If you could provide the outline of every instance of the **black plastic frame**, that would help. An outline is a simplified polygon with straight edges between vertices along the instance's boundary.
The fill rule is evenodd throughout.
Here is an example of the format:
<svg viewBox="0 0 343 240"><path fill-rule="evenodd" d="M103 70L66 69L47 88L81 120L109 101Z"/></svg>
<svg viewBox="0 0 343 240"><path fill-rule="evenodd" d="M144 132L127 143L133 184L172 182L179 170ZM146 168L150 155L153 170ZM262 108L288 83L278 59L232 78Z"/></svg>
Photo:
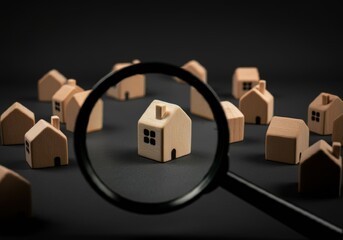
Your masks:
<svg viewBox="0 0 343 240"><path fill-rule="evenodd" d="M74 134L74 141L75 153L81 170L87 181L98 194L113 204L123 209L137 213L152 214L158 214L173 211L189 204L202 195L202 193L208 192L219 185L218 176L224 175L228 170L228 160L229 134L227 121L219 100L215 92L209 86L187 71L179 67L163 63L141 63L139 64L134 64L119 71L110 73L103 78L96 84L80 109L76 122ZM86 143L86 132L90 114L95 104L111 86L115 85L126 78L138 74L147 74L154 73L164 74L177 77L183 80L196 89L207 101L212 110L217 125L218 137L218 143L214 160L206 175L203 178L192 190L184 195L168 201L157 203L149 203L139 202L126 198L110 189L98 176L93 168L89 158Z"/></svg>

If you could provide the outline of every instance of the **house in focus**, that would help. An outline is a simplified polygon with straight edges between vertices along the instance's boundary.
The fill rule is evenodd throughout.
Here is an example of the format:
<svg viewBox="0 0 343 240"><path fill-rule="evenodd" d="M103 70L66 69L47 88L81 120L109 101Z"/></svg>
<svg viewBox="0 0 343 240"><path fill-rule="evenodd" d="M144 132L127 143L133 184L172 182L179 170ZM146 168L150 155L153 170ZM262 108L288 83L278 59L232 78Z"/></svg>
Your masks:
<svg viewBox="0 0 343 240"><path fill-rule="evenodd" d="M154 100L148 107L141 117L138 122L138 155L161 162L165 162L190 154L191 148L192 122L188 115L177 105L158 100Z"/></svg>

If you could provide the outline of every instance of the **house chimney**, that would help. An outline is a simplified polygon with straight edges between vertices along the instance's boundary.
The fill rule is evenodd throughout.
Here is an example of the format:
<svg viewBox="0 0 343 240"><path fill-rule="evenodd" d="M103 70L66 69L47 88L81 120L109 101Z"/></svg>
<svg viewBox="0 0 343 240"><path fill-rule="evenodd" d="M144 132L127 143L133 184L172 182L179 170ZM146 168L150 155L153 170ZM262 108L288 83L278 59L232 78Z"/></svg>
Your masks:
<svg viewBox="0 0 343 240"><path fill-rule="evenodd" d="M329 98L329 94L322 94L322 103L323 105L327 105L329 103L330 99Z"/></svg>
<svg viewBox="0 0 343 240"><path fill-rule="evenodd" d="M55 115L51 117L51 125L58 130L60 130L60 120L58 116Z"/></svg>
<svg viewBox="0 0 343 240"><path fill-rule="evenodd" d="M68 79L67 84L70 86L76 86L76 80L74 79Z"/></svg>
<svg viewBox="0 0 343 240"><path fill-rule="evenodd" d="M166 107L165 105L161 105L157 104L156 107L156 119L161 120L165 117L166 111Z"/></svg>
<svg viewBox="0 0 343 240"><path fill-rule="evenodd" d="M263 95L265 93L266 87L266 81L264 80L260 80L259 83L259 90Z"/></svg>
<svg viewBox="0 0 343 240"><path fill-rule="evenodd" d="M339 158L341 155L341 143L339 142L333 142L332 147L333 155L337 158Z"/></svg>
<svg viewBox="0 0 343 240"><path fill-rule="evenodd" d="M137 64L141 62L139 61L141 60L135 59L131 62L134 64Z"/></svg>

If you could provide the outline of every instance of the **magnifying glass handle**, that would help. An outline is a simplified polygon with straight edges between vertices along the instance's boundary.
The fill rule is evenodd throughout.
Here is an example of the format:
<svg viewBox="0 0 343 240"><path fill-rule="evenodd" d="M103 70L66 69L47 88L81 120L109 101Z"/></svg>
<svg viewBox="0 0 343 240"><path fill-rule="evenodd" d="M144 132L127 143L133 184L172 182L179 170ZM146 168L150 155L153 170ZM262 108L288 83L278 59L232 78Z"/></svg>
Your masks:
<svg viewBox="0 0 343 240"><path fill-rule="evenodd" d="M229 171L226 176L221 181L221 186L225 189L247 202L251 204L286 225L303 235L310 238L320 238L325 237L325 239L343 239L343 230L340 228L318 217L309 212L302 209L264 190L235 174Z"/></svg>

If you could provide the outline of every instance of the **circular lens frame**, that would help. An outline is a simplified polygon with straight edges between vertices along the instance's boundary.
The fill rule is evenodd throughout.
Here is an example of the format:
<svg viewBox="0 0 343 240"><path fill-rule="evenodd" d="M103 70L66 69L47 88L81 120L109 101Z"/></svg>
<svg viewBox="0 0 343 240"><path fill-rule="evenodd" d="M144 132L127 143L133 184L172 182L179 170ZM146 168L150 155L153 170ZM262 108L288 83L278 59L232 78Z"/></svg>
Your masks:
<svg viewBox="0 0 343 240"><path fill-rule="evenodd" d="M102 197L114 205L125 210L137 213L148 214L157 214L169 212L179 209L188 205L197 199L204 193L208 192L219 186L220 179L228 170L229 131L227 120L219 99L215 92L206 84L189 72L179 67L164 63L139 63L124 68L118 71L110 73L96 83L91 92L80 109L76 122L74 134L74 144L75 154L81 171L84 176L93 189ZM110 189L101 179L96 173L91 163L88 153L86 142L87 128L91 111L96 103L106 92L112 86L114 86L124 79L137 74L148 74L150 73L163 74L176 77L184 81L195 88L204 98L211 108L217 127L218 134L217 147L213 163L200 182L192 189L187 193L179 197L164 202L152 203L139 202L126 198Z"/></svg>

